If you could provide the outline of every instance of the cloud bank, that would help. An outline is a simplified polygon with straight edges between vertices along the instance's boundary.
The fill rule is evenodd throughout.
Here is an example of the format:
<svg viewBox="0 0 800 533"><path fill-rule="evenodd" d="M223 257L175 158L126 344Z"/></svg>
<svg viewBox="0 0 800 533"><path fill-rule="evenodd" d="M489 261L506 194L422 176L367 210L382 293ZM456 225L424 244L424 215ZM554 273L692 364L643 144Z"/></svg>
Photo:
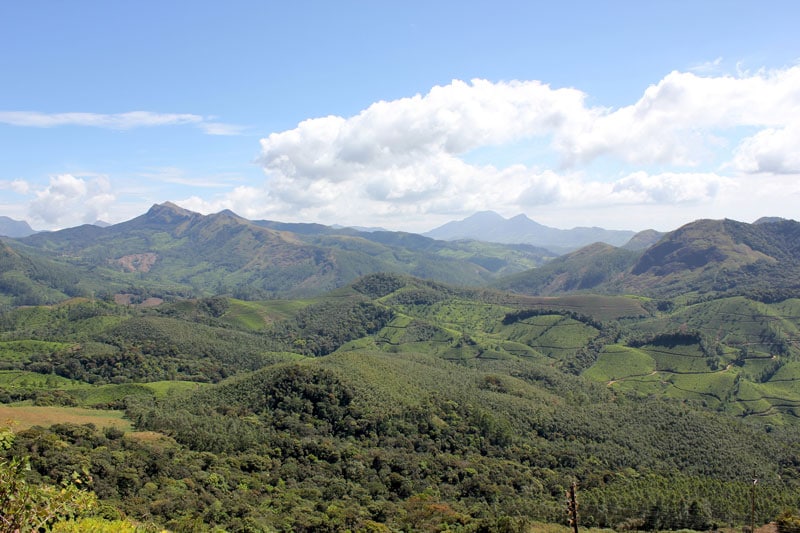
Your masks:
<svg viewBox="0 0 800 533"><path fill-rule="evenodd" d="M227 178L223 174L201 177L171 167L137 173L144 181L192 188L182 197L169 198L186 208L207 213L230 209L248 218L347 224L424 231L444 222L489 209L508 216L523 212L540 222L559 227L594 225L631 229L672 229L695 218L733 218L748 221L767 214L795 218L800 194L800 67L733 75L714 75L716 68L670 73L643 91L638 100L616 108L593 105L591 95L576 88L554 88L540 81L455 80L421 95L373 103L352 117L330 116L304 120L292 129L273 133L261 140L257 164L265 171L263 184ZM38 188L20 179L0 183L3 188L34 197L28 214L52 228L114 217L111 207L127 194L113 186L112 178L59 174ZM25 127L49 128L68 125L124 130L133 128L189 125L215 135L237 134L241 130L200 115L141 112L114 114L74 113L0 112L0 122ZM126 201L130 206L143 199L128 190ZM198 186L217 191L200 196Z"/></svg>
<svg viewBox="0 0 800 533"><path fill-rule="evenodd" d="M510 212L529 211L533 208L658 205L663 206L710 205L741 190L742 180L757 180L756 174L793 177L800 172L800 67L736 76L702 76L695 73L672 72L646 90L636 102L616 109L587 105L590 96L575 88L554 88L537 81L492 82L479 79L435 87L424 95L374 103L352 118L330 116L303 121L295 128L262 138L259 162L267 176L266 189L258 193L262 206L277 216L319 220L331 219L358 224L406 217L410 226L416 218L433 214L452 216L487 209ZM468 163L472 150L542 140L557 163L496 165ZM603 162L611 161L623 170L603 173Z"/></svg>
<svg viewBox="0 0 800 533"><path fill-rule="evenodd" d="M29 213L35 220L40 221L51 227L69 227L108 219L116 198L111 191L111 185L109 179L104 176L88 178L76 176L69 174L64 174L51 177L47 186L35 192L35 199L29 204Z"/></svg>

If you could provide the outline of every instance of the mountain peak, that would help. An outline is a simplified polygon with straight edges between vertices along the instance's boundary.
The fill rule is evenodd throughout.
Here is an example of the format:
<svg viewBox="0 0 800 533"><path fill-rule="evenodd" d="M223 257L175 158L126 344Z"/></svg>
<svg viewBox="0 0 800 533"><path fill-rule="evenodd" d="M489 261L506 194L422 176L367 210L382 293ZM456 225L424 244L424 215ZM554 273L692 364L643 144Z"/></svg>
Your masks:
<svg viewBox="0 0 800 533"><path fill-rule="evenodd" d="M491 210L481 211L477 212L470 216L462 220L461 222L498 222L507 220L503 216Z"/></svg>
<svg viewBox="0 0 800 533"><path fill-rule="evenodd" d="M195 215L195 213L185 209L171 202L168 201L160 204L154 204L150 209L147 214L157 214L161 215L166 214L171 214L174 216L178 216L185 217Z"/></svg>
<svg viewBox="0 0 800 533"><path fill-rule="evenodd" d="M563 252L576 249L589 244L600 241L616 246L620 246L627 242L635 233L631 231L606 230L599 228L576 228L572 230L564 230L548 227L534 221L524 214L519 214L507 220L493 211L481 211L461 221L451 221L422 235L440 240L457 240L464 239L511 244L529 244Z"/></svg>
<svg viewBox="0 0 800 533"><path fill-rule="evenodd" d="M28 222L15 220L6 216L0 216L0 235L15 238L25 237L37 233L29 226Z"/></svg>
<svg viewBox="0 0 800 533"><path fill-rule="evenodd" d="M765 216L758 219L753 222L754 225L773 223L783 222L789 220L781 217L769 217Z"/></svg>

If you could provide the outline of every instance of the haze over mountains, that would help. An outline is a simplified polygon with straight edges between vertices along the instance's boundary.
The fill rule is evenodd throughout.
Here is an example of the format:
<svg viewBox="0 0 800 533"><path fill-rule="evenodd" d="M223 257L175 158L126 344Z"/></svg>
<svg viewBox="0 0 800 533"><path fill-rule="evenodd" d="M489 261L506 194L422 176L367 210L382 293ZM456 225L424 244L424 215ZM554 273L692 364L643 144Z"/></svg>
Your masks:
<svg viewBox="0 0 800 533"><path fill-rule="evenodd" d="M54 269L71 272L72 283L65 294L73 295L93 291L114 291L130 285L145 286L156 292L188 295L233 294L247 298L290 297L313 295L342 286L362 275L374 272L396 272L458 284L481 285L499 276L536 267L555 255L550 251L528 245L438 241L415 234L383 231L363 232L347 228L337 229L316 224L291 224L267 221L249 221L229 211L208 215L191 212L169 203L153 206L147 213L126 222L107 227L85 225L53 232L43 232L7 242L6 254L32 266L27 269L38 278L26 275L21 278L32 283L28 288L28 302L51 302L54 295L32 297L43 284L63 292L65 287L56 288L43 273Z"/></svg>
<svg viewBox="0 0 800 533"><path fill-rule="evenodd" d="M567 230L554 228L537 223L523 214L507 219L492 211L483 211L459 221L452 221L421 234L436 240L473 240L509 244L528 244L549 249L557 253L564 253L595 242L603 242L616 246L627 246L639 249L654 243L662 234L651 229L638 233L626 230L608 230L597 227L579 227ZM273 221L260 221L262 226L304 233L319 231L333 233L349 229L361 232L387 232L383 227L358 227L335 225L330 226L308 223L285 223ZM15 238L25 237L37 232L25 222L0 215L0 235ZM107 228L112 224L98 220L93 225ZM234 214L227 210L222 213Z"/></svg>
<svg viewBox="0 0 800 533"><path fill-rule="evenodd" d="M0 236L4 236L14 238L24 237L35 233L35 229L34 231L27 222L16 220L6 216L0 216Z"/></svg>
<svg viewBox="0 0 800 533"><path fill-rule="evenodd" d="M316 295L340 287L368 273L393 272L460 285L487 286L529 294L557 294L579 290L611 294L628 292L661 296L690 292L769 291L778 294L794 291L800 278L800 223L781 219L765 219L753 224L731 221L698 220L665 235L650 231L638 233L587 228L558 230L540 225L521 215L508 220L488 211L459 222L453 222L427 234L460 240L441 240L407 232L369 231L310 224L247 220L230 211L205 216L166 202L129 221L105 227L88 225L7 240L3 248L7 261L29 274L2 272L8 286L15 286L17 302L46 303L71 295L124 290L128 286L148 287L152 293L192 295L230 294L249 299ZM503 244L524 238L571 246L587 241L592 243L560 257L547 248L524 244ZM491 242L464 239L482 236ZM66 284L52 281L68 279L74 280ZM618 245L597 241L604 238Z"/></svg>
<svg viewBox="0 0 800 533"><path fill-rule="evenodd" d="M616 246L625 245L637 234L633 231L617 230L608 230L597 227L579 227L568 230L553 228L537 223L523 214L507 219L492 211L483 211L459 221L452 221L423 234L432 238L446 240L471 239L490 242L509 243L525 243L543 247L562 253L597 242L602 242Z"/></svg>

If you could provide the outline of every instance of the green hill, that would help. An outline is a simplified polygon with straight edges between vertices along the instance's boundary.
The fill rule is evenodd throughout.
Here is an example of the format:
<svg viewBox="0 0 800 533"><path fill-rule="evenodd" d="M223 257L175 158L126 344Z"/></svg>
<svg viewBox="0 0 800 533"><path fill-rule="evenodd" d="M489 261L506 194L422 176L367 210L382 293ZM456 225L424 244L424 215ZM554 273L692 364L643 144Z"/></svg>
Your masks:
<svg viewBox="0 0 800 533"><path fill-rule="evenodd" d="M67 424L21 431L7 455L32 455L32 479L58 484L83 467L92 474L92 486L107 508L175 530L405 530L524 531L534 521L563 522L563 490L577 479L583 527L704 530L749 521L753 472L758 475L757 520L762 524L800 506L800 469L795 446L800 433L800 299L763 302L744 295L687 299L577 293L558 296L535 296L442 283L395 273L375 273L321 296L299 300L243 300L222 296L175 300L146 308L81 297L55 305L18 307L0 312L0 400L19 406L88 406L123 409L139 434ZM178 224L190 229L192 216Z"/></svg>
<svg viewBox="0 0 800 533"><path fill-rule="evenodd" d="M510 363L494 360L466 366L418 353L352 351L270 368L148 408L132 408L131 415L140 427L165 432L193 451L239 457L259 456L269 460L260 472L272 508L285 510L272 518L260 516L262 527L280 517L285 528L324 527L365 527L368 520L381 522L393 529L420 527L419 507L430 504L428 518L433 524L497 530L504 522L521 524L531 519L561 521L564 486L576 477L586 497L580 500L584 525L613 527L629 519L646 519L653 506L662 506L661 527L697 527L723 521L744 521L748 515L748 481L742 470L763 472L762 482L777 492L758 501L763 516L779 513L782 505L796 505L798 494L776 490L797 473L780 465L792 455L792 445L775 429L771 435L730 419L668 400L629 400L578 378L565 376L534 360ZM220 465L214 469L230 484L247 478L246 474ZM223 506L242 505L243 495L230 492ZM706 508L707 513L689 519L692 506ZM330 512L332 506L351 510L345 517Z"/></svg>
<svg viewBox="0 0 800 533"><path fill-rule="evenodd" d="M464 242L448 243L406 233L340 230L318 225L284 225L248 221L228 211L206 216L167 203L153 206L147 213L127 222L103 228L87 225L54 232L43 232L8 244L23 253L40 257L56 270L57 266L85 279L82 295L130 292L166 297L207 296L226 294L248 300L317 295L344 285L363 275L375 272L396 272L465 285L482 285L499 276L535 267L553 255L548 251L530 246ZM37 280L30 271L16 267L4 276L9 280L1 286L11 299L24 297ZM51 293L46 301L57 300L58 292L68 293L68 286L53 278L46 287Z"/></svg>
<svg viewBox="0 0 800 533"><path fill-rule="evenodd" d="M663 298L744 295L763 301L778 301L800 295L800 223L789 220L770 221L757 224L748 224L730 220L698 220L667 234L647 249L637 252L596 244L561 257L540 268L513 275L495 282L495 287L528 294L557 294L574 291L588 291L612 294L637 294Z"/></svg>

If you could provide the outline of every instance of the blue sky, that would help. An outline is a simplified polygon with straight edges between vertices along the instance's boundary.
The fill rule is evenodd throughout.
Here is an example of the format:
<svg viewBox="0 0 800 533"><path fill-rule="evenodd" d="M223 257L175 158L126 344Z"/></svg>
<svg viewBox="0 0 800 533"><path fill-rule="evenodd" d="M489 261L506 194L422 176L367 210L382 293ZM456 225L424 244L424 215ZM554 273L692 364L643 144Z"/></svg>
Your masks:
<svg viewBox="0 0 800 533"><path fill-rule="evenodd" d="M749 222L765 214L796 218L800 195L800 40L796 27L800 12L795 2L680 1L660 2L263 2L39 1L0 3L0 214L28 221L35 229L55 229L100 220L116 223L139 215L155 203L170 201L205 214L230 209L248 218L372 226L420 232L488 208L508 217L521 213L553 227L600 226L609 228L669 230L697 218L732 218Z"/></svg>

